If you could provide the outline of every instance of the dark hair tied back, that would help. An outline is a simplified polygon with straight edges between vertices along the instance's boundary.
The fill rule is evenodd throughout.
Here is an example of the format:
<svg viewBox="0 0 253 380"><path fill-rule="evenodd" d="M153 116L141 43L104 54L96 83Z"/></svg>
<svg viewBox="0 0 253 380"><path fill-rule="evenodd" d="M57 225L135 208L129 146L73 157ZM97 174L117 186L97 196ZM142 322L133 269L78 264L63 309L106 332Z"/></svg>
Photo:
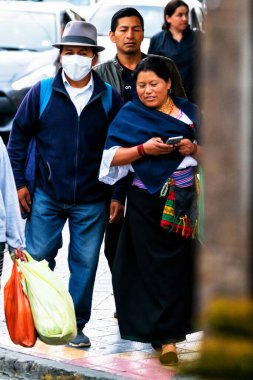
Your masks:
<svg viewBox="0 0 253 380"><path fill-rule="evenodd" d="M180 0L170 0L172 1L168 2L164 9L164 23L162 27L162 29L168 29L170 25L166 20L166 15L170 17L173 15L178 7L183 6L187 7L188 11L189 11L189 7L184 1Z"/></svg>
<svg viewBox="0 0 253 380"><path fill-rule="evenodd" d="M133 74L133 78L136 82L137 77L140 72L152 71L153 72L160 78L167 82L170 78L170 72L164 60L158 56L157 57L151 56L149 56L140 61L140 62L136 67Z"/></svg>
<svg viewBox="0 0 253 380"><path fill-rule="evenodd" d="M173 60L164 57L153 55L149 55L149 56L140 61L140 62L136 67L133 74L133 80L136 82L140 72L152 71L160 78L167 82L171 79L171 95L177 96L181 97L186 98L185 92L182 83L181 77L177 68Z"/></svg>

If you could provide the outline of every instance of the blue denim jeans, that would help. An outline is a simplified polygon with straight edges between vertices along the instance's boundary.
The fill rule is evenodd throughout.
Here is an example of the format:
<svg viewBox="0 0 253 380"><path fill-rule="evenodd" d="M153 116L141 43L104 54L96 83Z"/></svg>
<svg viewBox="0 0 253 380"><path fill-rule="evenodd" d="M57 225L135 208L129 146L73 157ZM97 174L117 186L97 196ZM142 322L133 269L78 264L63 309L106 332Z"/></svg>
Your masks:
<svg viewBox="0 0 253 380"><path fill-rule="evenodd" d="M68 250L68 262L70 274L69 283L69 291L72 297L74 303L78 328L83 328L90 318L93 290L100 249L103 239L105 227L106 211L106 201L102 201L94 203L80 204L66 204L52 199L40 189L36 188L33 201L31 215L26 224L26 248L33 258L39 261L45 259L49 262L50 269L54 269L55 265L55 258L59 249L62 247L62 231L67 219L69 224L70 240Z"/></svg>

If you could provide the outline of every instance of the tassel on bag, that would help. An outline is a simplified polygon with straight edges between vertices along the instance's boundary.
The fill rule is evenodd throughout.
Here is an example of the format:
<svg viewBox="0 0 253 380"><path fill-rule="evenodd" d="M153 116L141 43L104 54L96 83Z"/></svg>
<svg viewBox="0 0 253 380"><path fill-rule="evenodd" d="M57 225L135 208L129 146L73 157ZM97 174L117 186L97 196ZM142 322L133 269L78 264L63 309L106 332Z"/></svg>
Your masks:
<svg viewBox="0 0 253 380"><path fill-rule="evenodd" d="M176 193L175 192L175 182L171 177L166 182L161 191L160 196L164 196L168 193L163 212L160 224L162 228L170 232L181 234L181 236L186 238L191 237L192 239L196 238L197 232L198 221L190 219L187 215L181 216L176 215L175 212Z"/></svg>

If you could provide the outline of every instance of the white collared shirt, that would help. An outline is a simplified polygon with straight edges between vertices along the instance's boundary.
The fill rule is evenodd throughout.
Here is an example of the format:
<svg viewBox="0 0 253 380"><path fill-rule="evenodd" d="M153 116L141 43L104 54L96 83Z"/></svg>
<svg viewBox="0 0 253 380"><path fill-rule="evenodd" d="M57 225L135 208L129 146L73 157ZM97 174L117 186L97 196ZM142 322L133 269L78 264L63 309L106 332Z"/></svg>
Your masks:
<svg viewBox="0 0 253 380"><path fill-rule="evenodd" d="M76 88L71 86L68 81L64 72L64 70L62 70L62 79L65 87L77 111L78 115L80 115L83 109L88 103L92 95L94 87L94 82L93 77L91 72L91 75L90 80L87 85L81 88Z"/></svg>

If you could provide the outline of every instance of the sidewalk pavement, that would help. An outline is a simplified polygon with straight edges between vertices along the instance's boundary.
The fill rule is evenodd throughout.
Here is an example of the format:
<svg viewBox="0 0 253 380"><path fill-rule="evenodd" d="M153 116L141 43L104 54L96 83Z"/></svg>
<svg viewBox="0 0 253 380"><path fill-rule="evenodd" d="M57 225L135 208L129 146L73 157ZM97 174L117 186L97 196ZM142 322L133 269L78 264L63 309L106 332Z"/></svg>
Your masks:
<svg viewBox="0 0 253 380"><path fill-rule="evenodd" d="M6 328L3 307L3 288L10 275L12 263L7 253L5 257L0 300L0 379L41 379L45 380L80 379L105 379L168 380L183 379L178 373L178 367L170 367L162 366L159 361L159 354L148 344L127 341L120 338L117 320L113 316L115 306L111 283L111 275L102 248L95 284L91 319L84 330L92 343L90 348L80 349L63 346L50 346L43 343L38 339L34 347L26 348L13 344L10 339ZM191 361L198 358L202 337L201 331L187 336L186 341L177 344L180 362ZM64 229L64 245L58 255L55 273L67 285L69 273L67 267L67 256L68 230Z"/></svg>

